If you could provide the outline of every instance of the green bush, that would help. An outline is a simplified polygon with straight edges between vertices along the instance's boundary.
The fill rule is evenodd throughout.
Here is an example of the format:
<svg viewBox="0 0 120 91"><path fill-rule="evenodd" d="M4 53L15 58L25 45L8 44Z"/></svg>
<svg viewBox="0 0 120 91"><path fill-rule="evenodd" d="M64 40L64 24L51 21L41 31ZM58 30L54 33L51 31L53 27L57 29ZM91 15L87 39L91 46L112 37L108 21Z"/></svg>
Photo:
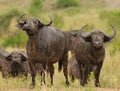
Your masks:
<svg viewBox="0 0 120 91"><path fill-rule="evenodd" d="M0 15L0 28L2 31L1 32L4 30L8 30L9 25L11 21L13 18L14 17L20 15L20 11L16 8L12 8L14 9L11 9L1 14Z"/></svg>
<svg viewBox="0 0 120 91"><path fill-rule="evenodd" d="M76 0L58 0L57 3L57 7L60 8L66 8L72 6L78 6L78 3L80 3Z"/></svg>
<svg viewBox="0 0 120 91"><path fill-rule="evenodd" d="M27 38L26 34L23 34L19 32L18 32L15 34L10 35L5 38L3 43L2 44L3 47L9 47L7 46L12 47L25 47L27 39ZM14 37L14 35L15 35L15 36Z"/></svg>
<svg viewBox="0 0 120 91"><path fill-rule="evenodd" d="M76 14L80 13L80 9L76 7L70 7L66 9L65 12L66 13L70 16L72 16Z"/></svg>
<svg viewBox="0 0 120 91"><path fill-rule="evenodd" d="M120 10L102 10L101 12L100 10L99 16L101 20L106 20L108 24L112 24L117 26L120 27L120 18L119 20L120 14Z"/></svg>
<svg viewBox="0 0 120 91"><path fill-rule="evenodd" d="M102 10L99 14L100 19L106 21L108 25L109 24L112 24L113 25L118 29L120 28L120 18L119 20L120 14L120 10ZM120 43L120 37L119 39L120 34L120 31L118 30L117 31L117 35L109 45L108 47L110 48L110 53L111 55L115 55L116 53L120 51L120 45L119 47ZM108 30L111 30L111 28L108 28ZM107 32L111 32L113 31L109 31Z"/></svg>
<svg viewBox="0 0 120 91"><path fill-rule="evenodd" d="M55 26L59 28L62 28L64 26L64 22L63 17L58 14L54 14L53 17L53 26Z"/></svg>
<svg viewBox="0 0 120 91"><path fill-rule="evenodd" d="M31 3L29 8L29 12L34 15L38 15L42 10L42 4L43 0L31 0Z"/></svg>

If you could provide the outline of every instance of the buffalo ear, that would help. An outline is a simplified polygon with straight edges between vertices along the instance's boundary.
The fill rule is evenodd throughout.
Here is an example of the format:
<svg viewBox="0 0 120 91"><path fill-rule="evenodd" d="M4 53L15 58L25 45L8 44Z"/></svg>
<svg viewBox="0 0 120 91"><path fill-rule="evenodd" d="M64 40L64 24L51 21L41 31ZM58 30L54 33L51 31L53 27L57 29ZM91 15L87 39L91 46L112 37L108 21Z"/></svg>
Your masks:
<svg viewBox="0 0 120 91"><path fill-rule="evenodd" d="M89 37L83 37L85 38L81 37L87 42L91 42L92 39L91 36L87 36Z"/></svg>
<svg viewBox="0 0 120 91"><path fill-rule="evenodd" d="M86 33L81 30L80 33L80 37L81 37L87 42L91 42L92 38L92 32L90 32Z"/></svg>
<svg viewBox="0 0 120 91"><path fill-rule="evenodd" d="M27 61L27 57L26 57L22 54L21 53L22 59L22 60L20 61L25 62Z"/></svg>
<svg viewBox="0 0 120 91"><path fill-rule="evenodd" d="M78 33L73 31L72 33L71 31L71 35L74 37L76 37Z"/></svg>
<svg viewBox="0 0 120 91"><path fill-rule="evenodd" d="M11 55L7 55L9 56L5 57L6 61L11 61Z"/></svg>
<svg viewBox="0 0 120 91"><path fill-rule="evenodd" d="M38 29L44 26L38 19Z"/></svg>
<svg viewBox="0 0 120 91"><path fill-rule="evenodd" d="M104 36L104 42L109 42L111 40L108 36Z"/></svg>
<svg viewBox="0 0 120 91"><path fill-rule="evenodd" d="M17 26L15 27L19 27L18 28L23 30L23 25L25 24L20 24L20 23L14 26Z"/></svg>

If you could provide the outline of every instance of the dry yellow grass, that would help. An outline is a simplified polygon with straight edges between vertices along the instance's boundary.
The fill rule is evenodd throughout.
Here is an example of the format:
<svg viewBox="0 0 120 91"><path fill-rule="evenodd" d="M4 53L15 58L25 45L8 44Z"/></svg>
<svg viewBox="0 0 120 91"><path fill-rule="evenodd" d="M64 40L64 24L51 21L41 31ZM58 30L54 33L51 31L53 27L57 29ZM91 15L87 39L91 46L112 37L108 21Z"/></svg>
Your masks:
<svg viewBox="0 0 120 91"><path fill-rule="evenodd" d="M74 83L70 82L71 84L70 88L66 87L65 82L64 75L63 77L63 72L59 73L58 72L57 64L55 64L55 70L54 81L54 85L52 86L50 86L50 79L47 73L46 77L46 81L47 85L45 86L40 86L40 78L38 75L36 78L36 85L34 89L29 89L29 84L31 81L31 79L30 74L27 79L28 80L24 80L24 77L20 78L16 77L18 78L13 78L3 79L0 74L0 91L39 91L37 90L42 91L110 91L108 90L113 91L119 91L120 87L120 63L119 59L120 57L120 53L117 54L113 56L110 56L109 51L109 49L106 53L106 58L105 58L103 67L101 72L100 79L101 84L101 88L95 88L94 85L94 78L92 75L90 79L91 79L89 83L85 87L81 87L79 84L79 80L75 80L75 82Z"/></svg>
<svg viewBox="0 0 120 91"><path fill-rule="evenodd" d="M30 74L27 80L24 80L24 77L20 78L13 78L3 79L1 75L0 76L0 91L120 91L120 90L117 89L120 89L120 62L119 57L120 59L120 53L117 53L113 56L111 56L109 51L114 48L110 48L108 47L107 49L106 56L103 67L101 72L100 79L101 84L101 88L95 88L94 85L94 81L93 77L91 77L91 81L89 83L86 87L81 87L79 84L79 80L77 80L73 83L70 84L72 85L68 88L65 84L65 80L63 74L63 72L59 73L58 73L57 69L57 64L55 64L55 71L54 80L54 84L51 88L51 86L40 86L40 78L38 75L36 78L36 85L34 89L29 89L29 84L31 81L31 79ZM86 24L91 25L91 24L97 29L102 29L106 31L107 27L108 27L105 21L100 20L99 15L99 13L100 9L93 8L99 4L99 3L94 4L96 5L91 9L86 9L86 7L89 3L85 4L90 0L82 0L82 2L84 5L85 6L76 8L81 10L75 14L71 16L67 14L68 9L58 10L51 9L54 7L50 6L57 0L52 0L52 2L49 1L51 0L45 0L44 5L47 5L43 7L47 11L45 11L42 13L41 13L39 18L45 19L48 20L48 15L52 15L56 13L63 17L64 22L65 24L61 29L65 31L66 30L76 29L80 29L82 26ZM29 7L30 0L0 0L0 10L3 11L1 12L6 11L13 6L18 7L23 9L27 9L28 5ZM16 29L14 25L16 25L16 20L12 20L12 22L10 26L10 30L15 31L16 31ZM14 50L25 50L25 46L23 49L15 48L9 48L5 49L8 50L10 52ZM50 85L49 77L46 77L47 85ZM112 4L116 1L118 2L120 0L110 0L112 2L108 2L108 3ZM94 1L90 3L92 5L96 0L92 0ZM110 1L108 0L106 0L106 1ZM110 7L109 4L108 7ZM86 11L83 10L85 9ZM47 19L46 18L47 16Z"/></svg>

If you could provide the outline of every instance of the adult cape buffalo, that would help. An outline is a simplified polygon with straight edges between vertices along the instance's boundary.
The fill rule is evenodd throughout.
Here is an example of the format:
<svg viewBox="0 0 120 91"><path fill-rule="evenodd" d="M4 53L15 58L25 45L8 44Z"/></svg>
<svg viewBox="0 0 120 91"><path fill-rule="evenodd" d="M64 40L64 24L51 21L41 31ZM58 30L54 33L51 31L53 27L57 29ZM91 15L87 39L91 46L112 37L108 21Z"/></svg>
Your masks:
<svg viewBox="0 0 120 91"><path fill-rule="evenodd" d="M44 23L37 18L35 17L30 17L28 18L24 21L21 20L24 15L20 15L18 19L18 27L26 32L28 36L27 49L28 58L30 66L31 71L32 81L31 86L35 86L35 79L36 67L36 63L41 63L44 69L46 68L46 64L47 65L50 73L51 81L51 85L53 84L53 80L54 68L53 64L57 62L58 62L59 66L59 72L62 68L63 65L63 70L66 81L66 84L69 85L68 76L67 66L68 62L67 63L68 56L66 48L66 38L64 32L54 27L50 27L51 23L52 25L52 20L50 16L50 22L47 24Z"/></svg>
<svg viewBox="0 0 120 91"><path fill-rule="evenodd" d="M87 83L88 75L91 69L91 67L95 67L94 71L95 81L95 86L100 86L99 78L101 69L102 67L105 56L105 52L104 43L108 42L116 36L116 28L114 26L110 25L113 29L114 31L112 35L108 35L101 31L102 30L97 30L89 32L85 32L79 31L81 32L77 34L72 43L73 43L72 46L72 50L75 54L77 61L77 62L79 66L80 74L79 73L80 77L80 81L81 80L80 84L83 85Z"/></svg>

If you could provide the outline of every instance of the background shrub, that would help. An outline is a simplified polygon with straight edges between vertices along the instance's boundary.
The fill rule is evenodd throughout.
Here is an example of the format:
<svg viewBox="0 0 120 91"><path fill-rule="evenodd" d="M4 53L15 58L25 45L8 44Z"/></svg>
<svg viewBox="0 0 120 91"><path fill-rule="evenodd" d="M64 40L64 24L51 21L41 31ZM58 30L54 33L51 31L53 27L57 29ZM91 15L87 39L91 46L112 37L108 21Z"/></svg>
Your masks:
<svg viewBox="0 0 120 91"><path fill-rule="evenodd" d="M120 27L120 21L119 16L120 18L120 10L103 10L101 11L100 11L99 15L100 19L105 20L106 20L108 24L112 24L118 26L116 27Z"/></svg>
<svg viewBox="0 0 120 91"><path fill-rule="evenodd" d="M1 29L0 34L3 32L5 31L3 30L8 31L10 29L8 29L12 19L17 16L20 15L21 12L19 12L21 11L16 8L13 8L1 14L0 15L0 31Z"/></svg>
<svg viewBox="0 0 120 91"><path fill-rule="evenodd" d="M76 0L58 0L57 3L57 7L60 8L66 8L72 6L78 6L78 1Z"/></svg>
<svg viewBox="0 0 120 91"><path fill-rule="evenodd" d="M34 15L38 15L42 10L42 4L43 0L31 0L31 3L29 8L29 12Z"/></svg>
<svg viewBox="0 0 120 91"><path fill-rule="evenodd" d="M2 44L3 47L9 47L7 46L12 47L25 47L26 45L27 40L27 36L24 32L24 34L20 31L19 33L19 31L15 33L6 37L4 42ZM14 35L15 35L15 36L14 37Z"/></svg>
<svg viewBox="0 0 120 91"><path fill-rule="evenodd" d="M120 18L119 20L120 14L120 10L102 10L99 14L99 16L101 20L104 20L108 23L106 24L111 24L115 26L117 30L117 35L112 43L109 44L110 52L111 55L115 54L114 55L118 52L120 51L120 45L119 47L120 43L120 37L119 39L120 34L119 32L120 24ZM112 30L110 27L106 30ZM107 32L111 32L113 31L109 31Z"/></svg>
<svg viewBox="0 0 120 91"><path fill-rule="evenodd" d="M62 28L64 26L64 22L63 17L56 13L53 15L53 19L54 23L53 21L53 26L60 28Z"/></svg>

